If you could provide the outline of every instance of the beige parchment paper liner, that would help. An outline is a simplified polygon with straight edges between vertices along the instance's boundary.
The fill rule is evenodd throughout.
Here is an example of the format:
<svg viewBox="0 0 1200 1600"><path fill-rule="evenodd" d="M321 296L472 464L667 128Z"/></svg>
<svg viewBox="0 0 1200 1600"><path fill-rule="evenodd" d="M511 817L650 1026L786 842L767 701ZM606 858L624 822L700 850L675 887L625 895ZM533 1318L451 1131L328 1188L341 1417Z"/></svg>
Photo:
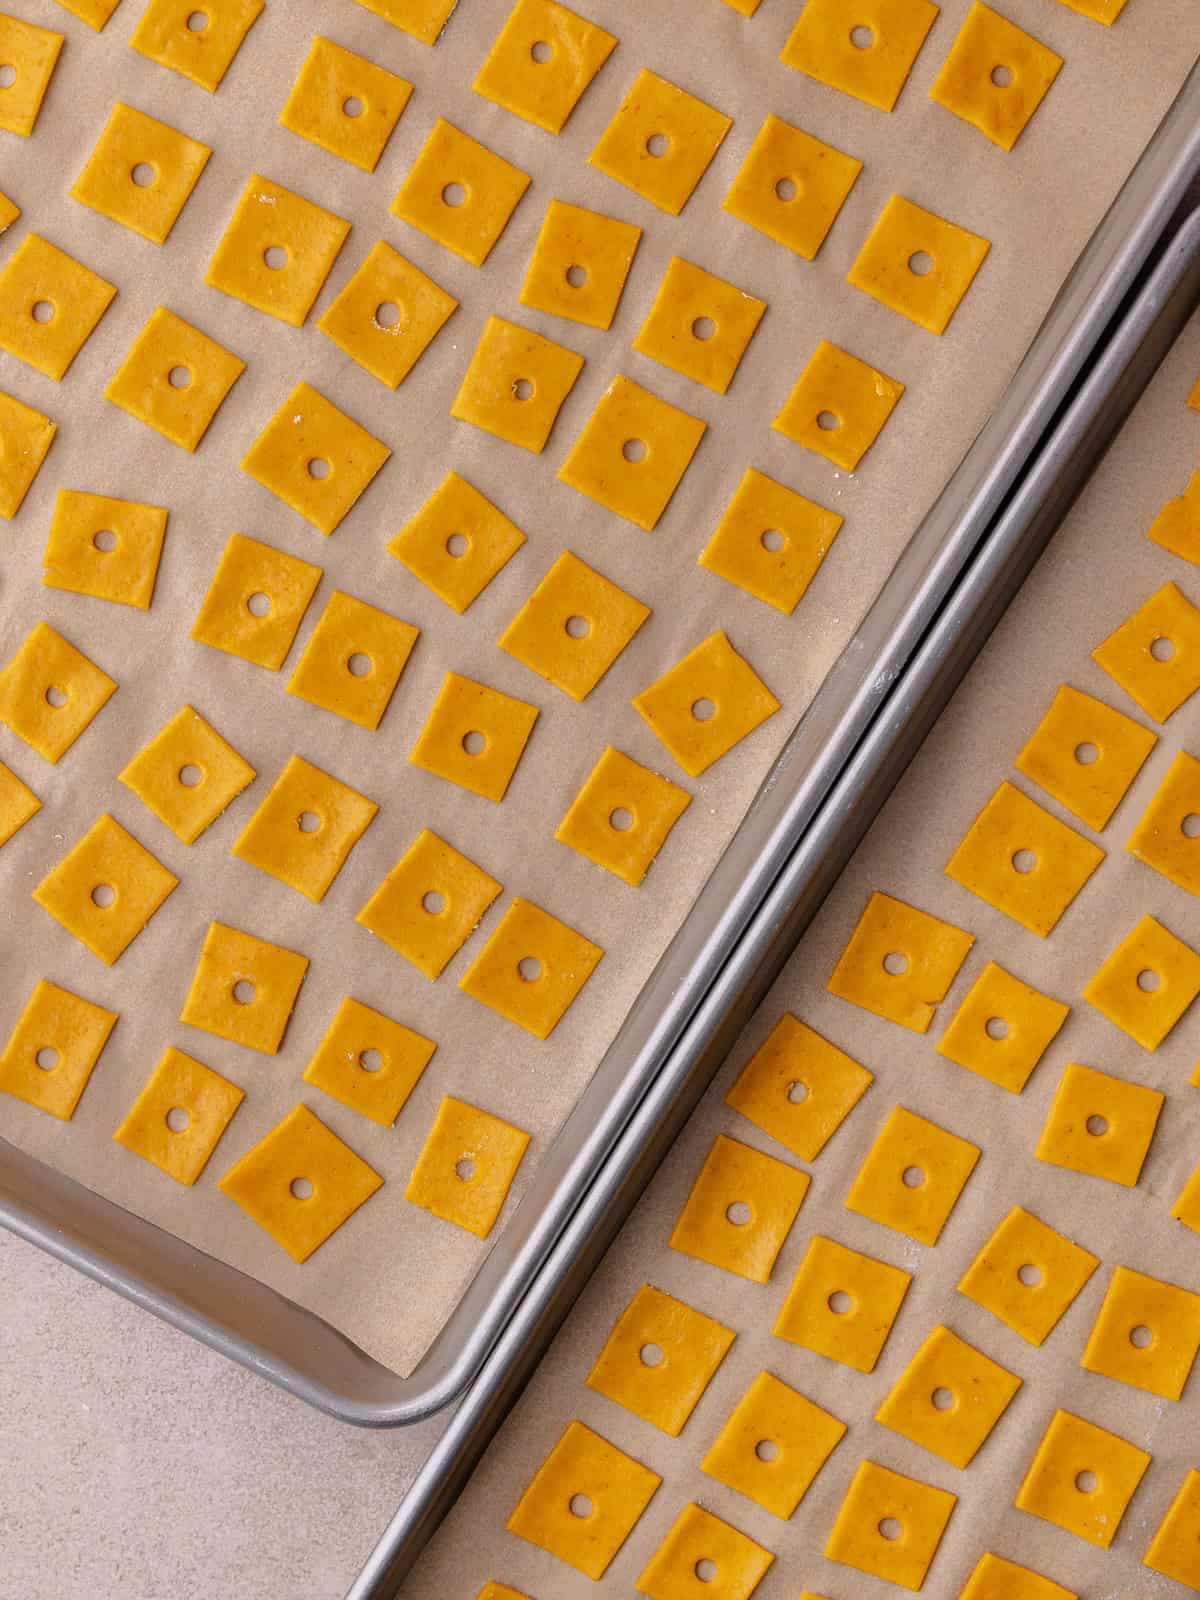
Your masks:
<svg viewBox="0 0 1200 1600"><path fill-rule="evenodd" d="M1200 1158L1200 1093L1188 1083L1200 1046L1200 1018L1194 1005L1155 1054L1145 1052L1080 998L1084 983L1142 914L1151 913L1193 946L1200 945L1196 900L1125 853L1125 842L1179 749L1197 750L1197 700L1179 710L1102 836L1109 857L1045 942L947 879L941 867L989 795L1005 775L1074 827L1080 824L1011 768L1011 761L1064 681L1146 721L1094 662L1089 651L1167 578L1200 599L1197 571L1143 537L1164 498L1181 491L1195 465L1200 419L1184 403L1200 366L1200 320L1192 321L886 806L597 1273L515 1411L403 1594L472 1594L491 1576L543 1600L595 1593L589 1581L502 1530L511 1506L569 1418L577 1416L663 1475L664 1484L605 1578L605 1592L627 1594L683 1504L694 1499L778 1555L754 1600L792 1600L805 1589L834 1600L882 1600L896 1588L822 1559L826 1539L856 1465L865 1457L960 1496L922 1593L929 1600L954 1600L984 1549L1031 1567L1091 1600L1171 1600L1187 1591L1142 1566L1142 1554L1197 1454L1196 1372L1177 1404L1082 1370L1078 1360L1117 1263L1200 1292L1197 1236L1169 1218L1169 1208ZM767 1286L758 1287L668 1249L665 1240L718 1131L789 1161L788 1154L724 1104L729 1086L785 1010L795 1013L872 1069L877 1080L813 1165L811 1188ZM671 1439L583 1386L614 1319L642 1283L651 1281L737 1330L734 1346L678 1439ZM973 932L978 940L926 1036L917 1036L827 994L825 983L873 889L880 888ZM765 1368L847 1422L849 1431L787 1524L699 1472L699 1462L750 1381ZM914 1273L913 1282L875 1371L867 1377L772 1337L770 1329L812 1235L821 1233ZM940 1322L1025 1379L1022 1388L969 1468L960 1472L871 1419L925 1336ZM897 1102L976 1142L983 1153L936 1247L928 1249L843 1208L850 1181L888 1111ZM1108 1552L1014 1509L1012 1500L1055 1408L1069 1409L1151 1452L1154 1459ZM1102 1266L1039 1350L955 1290L969 1262L1012 1206L1021 1204L1102 1258ZM1138 1188L1130 1190L1038 1162L1032 1154L1065 1063L1075 1060L1166 1092L1166 1103ZM1072 1006L1070 1016L1019 1098L937 1055L935 1043L988 959Z"/></svg>
<svg viewBox="0 0 1200 1600"><path fill-rule="evenodd" d="M0 659L44 616L120 682L118 695L55 769L0 729L0 753L46 803L0 857L0 1033L7 1034L36 978L47 977L122 1014L73 1122L64 1126L6 1097L0 1129L26 1149L320 1313L381 1360L408 1371L445 1319L487 1247L404 1201L403 1188L443 1094L454 1093L532 1132L518 1194L738 822L771 760L1007 380L1065 274L1168 104L1200 44L1191 0L1136 0L1111 32L1044 0L1010 0L1006 11L1067 57L1061 78L1010 157L926 97L968 6L947 3L892 117L793 74L776 60L798 7L772 0L749 22L715 0L658 0L652 7L597 0L583 8L622 40L558 140L471 94L469 83L508 10L507 0L462 0L436 50L427 50L351 1L271 0L214 97L126 48L139 0L126 0L99 36L48 0L21 0L20 14L68 35L34 138L0 146L0 184L26 212L0 250L32 227L120 286L113 307L60 385L0 356L0 386L55 418L60 436L0 549ZM353 921L354 914L423 825L434 828L518 892L574 925L608 951L595 977L546 1045L532 1041L459 993L455 982L482 942L478 935L432 986ZM719 625L784 701L783 712L691 788L696 799L644 886L634 892L551 840L555 826L606 742L680 778L628 700ZM385 1187L303 1267L297 1267L216 1189L217 1178L300 1098L386 1177ZM615 519L552 476L606 384L621 370L708 421L711 429L666 516L649 536ZM355 225L307 326L292 330L202 285L203 271L251 169L330 207ZM493 647L502 628L564 546L655 607L652 620L585 704L576 706ZM243 452L301 377L390 444L394 456L335 535L327 541L237 469ZM809 595L789 620L696 567L695 559L748 464L843 512L847 524ZM587 154L643 64L721 107L736 124L681 218L670 219L586 165ZM110 971L29 901L30 890L105 808L180 876L180 889ZM230 845L293 751L378 800L380 814L319 907L229 856ZM861 157L867 166L816 264L806 264L722 212L719 203L768 110ZM890 193L899 191L991 239L994 249L945 338L933 338L844 284L858 247ZM387 207L439 114L531 172L534 182L484 270L473 269L389 215ZM71 201L66 195L117 97L212 145L214 157L163 250ZM39 587L42 555L57 487L86 489L166 505L172 514L153 607L147 615ZM460 298L461 308L397 394L384 389L314 329L314 319L382 236ZM103 401L102 388L159 302L243 356L249 367L192 458ZM321 564L327 574L280 677L190 642L188 632L219 555L234 529ZM543 456L536 459L447 416L485 317L495 311L545 332L588 358ZM423 634L379 732L363 732L283 693L286 676L335 586L418 624ZM308 954L312 964L280 1055L272 1060L186 1028L177 1019L207 925L214 917ZM515 298L547 203L553 195L641 223L646 233L613 330L603 334L524 311ZM363 174L276 126L277 113L318 30L411 79L416 91L375 173ZM770 308L728 395L720 399L629 350L674 252L767 299ZM530 541L463 618L454 615L385 553L384 545L453 466L522 525ZM247 1098L198 1185L187 1192L110 1141L112 1132L167 1043L186 1049L245 1087ZM406 758L446 670L455 669L540 705L543 716L501 808L410 767ZM258 769L259 779L192 849L180 845L114 778L185 701L204 713ZM848 479L768 428L820 336L845 345L909 385L898 412L856 477ZM299 1082L302 1069L346 993L434 1037L440 1049L393 1131L381 1129Z"/></svg>

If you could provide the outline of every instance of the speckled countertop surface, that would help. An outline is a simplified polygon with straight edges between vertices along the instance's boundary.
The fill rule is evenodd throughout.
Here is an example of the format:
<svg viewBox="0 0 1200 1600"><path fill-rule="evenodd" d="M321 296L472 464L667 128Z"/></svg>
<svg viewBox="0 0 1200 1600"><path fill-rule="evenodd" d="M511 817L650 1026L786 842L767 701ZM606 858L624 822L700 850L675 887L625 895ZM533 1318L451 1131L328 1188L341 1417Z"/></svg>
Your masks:
<svg viewBox="0 0 1200 1600"><path fill-rule="evenodd" d="M12 1600L199 1600L200 1596L248 1600L340 1600L440 1431L436 1420L408 1430L369 1433L326 1418L0 1229L0 1459L7 1463L0 1596Z"/></svg>

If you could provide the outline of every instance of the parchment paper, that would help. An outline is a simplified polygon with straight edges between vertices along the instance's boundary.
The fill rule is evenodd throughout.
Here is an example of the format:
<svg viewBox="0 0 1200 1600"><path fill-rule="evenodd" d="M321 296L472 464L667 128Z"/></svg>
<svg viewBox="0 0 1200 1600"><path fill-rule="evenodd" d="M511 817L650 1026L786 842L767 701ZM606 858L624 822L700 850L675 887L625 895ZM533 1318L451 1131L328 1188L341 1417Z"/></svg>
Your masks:
<svg viewBox="0 0 1200 1600"><path fill-rule="evenodd" d="M410 1369L455 1302L486 1247L404 1201L402 1189L443 1095L453 1092L533 1133L518 1194L736 825L769 763L1015 367L1057 287L1162 114L1200 45L1192 0L1137 0L1111 33L1046 0L1012 0L1006 10L1067 56L1063 74L1012 156L926 98L968 4L947 3L892 117L805 80L776 61L797 6L768 0L751 22L714 0L596 1L584 8L623 40L558 140L471 94L468 85L508 10L507 0L464 0L432 52L348 0L269 3L215 97L125 47L141 7L127 0L98 37L48 0L22 0L21 13L69 36L34 138L0 145L0 184L26 211L0 250L32 227L119 285L117 301L60 385L0 356L0 386L56 418L60 437L3 545L0 660L42 616L119 680L121 691L55 769L0 729L0 755L41 795L46 807L2 852L0 1036L12 1026L35 980L43 976L121 1012L121 1022L69 1127L7 1098L0 1112L3 1134L110 1196L310 1306L397 1369ZM433 986L352 921L355 913L423 825L606 948L605 961L548 1044L537 1044L459 993L455 984L505 903ZM607 741L660 770L672 765L628 700L719 624L785 702L783 712L691 788L697 797L642 890L632 891L552 840L553 829ZM388 1179L382 1191L303 1267L297 1267L215 1188L219 1176L301 1098ZM646 536L555 481L553 472L617 370L710 421L710 431L660 527ZM251 169L331 207L355 223L308 325L294 331L202 285L203 271ZM565 545L655 607L653 619L584 706L576 706L493 647L495 638ZM302 377L391 444L395 455L332 539L323 538L237 469L244 451ZM784 618L694 565L745 467L752 464L846 515L846 528L795 618ZM643 64L720 106L737 122L681 219L671 220L586 165L586 156ZM769 109L865 159L866 168L816 264L808 265L720 211L719 203ZM181 877L180 889L110 971L28 900L30 890L105 808ZM935 339L845 285L845 274L886 198L896 190L991 238L994 249L946 337ZM293 751L380 801L379 815L320 907L229 856L229 848ZM534 182L485 268L474 269L391 217L386 208L439 114L531 172ZM213 145L213 160L163 250L66 198L117 97ZM193 459L104 401L100 391L160 301L236 351L249 366ZM62 485L164 504L172 513L154 606L146 615L38 586L54 494ZM461 298L462 307L395 396L351 363L312 324L381 236ZM584 353L588 364L539 460L449 418L448 407L488 313L507 314ZM198 605L233 529L320 563L327 572L283 674L276 677L187 639ZM423 635L379 732L361 731L283 693L286 676L335 586L420 625ZM214 917L310 955L312 964L280 1056L268 1060L177 1022L207 924ZM682 254L765 298L771 307L728 396L720 399L629 350L671 254ZM318 29L413 80L417 89L374 175L363 174L276 126L277 113ZM646 231L613 331L602 334L522 310L515 299L537 230L552 195L639 222ZM530 541L464 617L456 617L387 555L383 546L453 466L522 525ZM248 1097L195 1190L184 1191L109 1138L165 1046L173 1042L243 1085ZM260 778L192 849L181 846L114 778L126 762L187 701L254 763ZM501 808L410 767L407 755L448 668L539 704L543 716ZM768 428L819 337L842 343L908 383L906 398L858 475L848 479ZM346 993L434 1037L440 1049L393 1132L302 1086L299 1075Z"/></svg>
<svg viewBox="0 0 1200 1600"><path fill-rule="evenodd" d="M1082 986L1141 915L1151 913L1193 946L1200 946L1197 900L1127 855L1124 844L1179 749L1197 750L1200 704L1193 698L1176 715L1101 839L1109 857L1045 942L947 879L942 865L1000 779L1007 776L1074 827L1079 823L1009 765L1063 681L1141 716L1090 657L1090 650L1168 577L1200 599L1198 573L1142 536L1165 497L1181 490L1196 462L1200 418L1184 404L1200 366L1200 320L1193 320L883 811L646 1194L404 1593L472 1595L491 1576L543 1600L595 1593L588 1580L501 1530L515 1500L570 1418L577 1416L663 1475L665 1482L605 1578L605 1593L632 1593L638 1574L683 1505L693 1498L778 1554L754 1600L792 1600L805 1588L834 1600L881 1600L893 1587L822 1559L829 1530L857 1464L864 1456L961 1497L922 1593L930 1600L955 1598L984 1549L1032 1567L1091 1600L1169 1600L1185 1590L1141 1566L1141 1556L1197 1454L1197 1373L1177 1404L1081 1370L1078 1359L1117 1263L1200 1292L1200 1243L1167 1210L1200 1159L1200 1097L1188 1081L1200 1047L1200 1013L1193 1006L1155 1054L1144 1051L1081 999ZM665 1241L715 1135L721 1131L784 1160L791 1157L723 1103L729 1086L786 1009L795 1013L872 1069L877 1080L814 1164L812 1186L767 1286L759 1287L669 1250ZM615 1318L641 1283L651 1282L724 1321L738 1333L730 1354L676 1441L585 1388L583 1382ZM895 894L976 934L978 942L925 1037L918 1036L826 994L825 982L874 888ZM850 1430L788 1524L700 1473L699 1462L737 1401L764 1368L838 1415ZM770 1330L811 1237L819 1232L911 1271L915 1278L874 1374L864 1376L772 1337ZM871 1419L926 1334L941 1322L1026 1381L972 1465L959 1472ZM1108 1553L1014 1509L1012 1500L1055 1407L1068 1409L1148 1449L1155 1457ZM981 1145L983 1155L933 1250L843 1209L848 1187L887 1112L898 1102ZM954 1290L963 1272L1000 1220L1019 1203L1092 1250L1104 1263L1039 1350ZM1032 1153L1066 1062L1078 1061L1166 1092L1167 1100L1138 1188L1130 1190L1038 1162ZM1019 1098L937 1055L935 1044L988 959L1074 1008Z"/></svg>

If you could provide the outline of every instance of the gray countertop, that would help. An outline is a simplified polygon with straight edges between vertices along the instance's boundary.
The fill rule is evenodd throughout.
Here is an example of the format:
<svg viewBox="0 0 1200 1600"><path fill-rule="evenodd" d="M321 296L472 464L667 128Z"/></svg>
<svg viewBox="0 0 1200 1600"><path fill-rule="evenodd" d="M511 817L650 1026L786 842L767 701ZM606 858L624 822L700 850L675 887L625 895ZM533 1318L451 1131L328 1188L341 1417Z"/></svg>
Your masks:
<svg viewBox="0 0 1200 1600"><path fill-rule="evenodd" d="M400 1432L368 1432L331 1421L0 1229L0 1456L12 1469L5 1513L2 1592L28 1600L192 1600L204 1596L236 1596L238 1600L340 1600L441 1428L437 1420Z"/></svg>

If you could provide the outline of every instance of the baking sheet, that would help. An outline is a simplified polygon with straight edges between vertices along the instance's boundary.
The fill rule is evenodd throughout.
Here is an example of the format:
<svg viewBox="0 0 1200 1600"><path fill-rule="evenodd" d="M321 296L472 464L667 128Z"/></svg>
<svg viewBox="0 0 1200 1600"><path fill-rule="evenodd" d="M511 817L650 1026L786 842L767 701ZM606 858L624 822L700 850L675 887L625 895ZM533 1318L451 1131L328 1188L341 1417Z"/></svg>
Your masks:
<svg viewBox="0 0 1200 1600"><path fill-rule="evenodd" d="M797 76L775 60L796 8L768 0L751 22L711 0L700 28L693 0L634 9L610 0L587 9L623 41L558 140L509 116L466 87L508 9L504 0L465 0L431 53L351 2L269 4L215 97L125 48L137 12L128 0L98 37L47 0L26 0L21 14L69 36L34 139L0 149L0 186L25 208L3 251L31 226L119 285L119 298L60 386L0 355L0 384L60 424L53 452L4 542L0 658L43 616L119 680L122 690L56 769L0 729L0 756L40 794L46 807L3 851L2 1034L40 975L122 1012L122 1020L70 1126L6 1099L0 1128L21 1146L313 1308L397 1370L409 1370L447 1315L486 1247L403 1201L403 1187L443 1094L456 1093L534 1134L518 1194L734 828L778 748L1006 381L1066 271L1152 131L1200 46L1200 21L1185 0L1140 0L1111 32L1058 5L1022 0L1007 11L1068 57L1059 81L1011 157L930 102L925 94L968 6L948 3L891 118ZM350 217L355 227L315 308L318 315L381 235L459 297L461 309L394 396L313 329L289 329L202 285L203 269L251 168ZM481 943L478 935L432 986L352 921L353 915L422 826L431 826L502 880L606 947L602 966L548 1043L539 1045L460 995L454 983ZM549 838L606 741L661 771L671 765L628 699L719 625L783 700L783 711L695 785L696 799L641 891L631 891ZM217 1178L300 1097L390 1181L304 1268L296 1267L215 1189ZM612 517L552 477L599 395L618 370L710 421L710 431L666 516L649 536ZM493 647L501 629L565 545L653 606L656 614L589 700L576 707ZM243 452L298 379L304 377L393 447L393 459L328 542L236 469ZM796 616L786 619L694 566L722 508L749 464L845 514L846 527ZM587 154L641 65L649 65L735 116L736 124L681 219L670 219L585 165ZM181 878L180 889L110 971L28 901L27 892L106 807ZM844 285L845 273L886 197L896 190L993 239L993 251L946 337L938 341ZM228 856L230 845L293 751L381 801L381 812L320 907ZM805 264L723 213L718 204L769 108L867 163L817 263ZM443 114L534 175L532 186L482 273L398 222L385 209L437 116ZM162 251L66 198L116 97L212 144L214 158ZM193 459L102 401L100 389L160 301L236 351L249 366ZM61 485L166 504L172 513L154 606L145 616L38 586L54 491ZM508 314L582 352L588 364L539 460L448 418L448 406L487 314ZM327 574L280 678L186 640L227 535L236 528L320 564ZM370 599L421 627L423 636L378 733L352 728L283 693L286 676L335 586ZM177 1022L206 925L215 917L308 954L313 961L280 1056L268 1060ZM412 79L417 90L374 176L360 173L275 126L275 117L317 29ZM629 350L672 253L683 254L768 300L770 309L728 396L719 399ZM641 223L646 233L613 330L603 334L522 310L515 299L547 200L554 195ZM453 466L522 525L530 541L463 618L454 616L385 554L383 546ZM109 1136L168 1042L190 1051L246 1088L247 1099L196 1189L186 1192L112 1143ZM205 714L259 770L259 780L191 850L178 843L113 779L185 700ZM540 705L543 715L502 808L409 767L406 757L446 670L458 670ZM818 337L843 344L908 383L907 396L859 473L848 478L768 429ZM433 1036L440 1048L394 1130L382 1130L301 1084L298 1077L345 993Z"/></svg>
<svg viewBox="0 0 1200 1600"><path fill-rule="evenodd" d="M1200 1101L1188 1082L1200 1045L1194 1006L1155 1054L1145 1052L1080 999L1082 987L1119 939L1147 911L1195 946L1200 933L1195 899L1126 854L1125 842L1180 748L1196 749L1196 701L1179 710L1102 836L1108 857L1048 940L1039 940L944 876L942 865L1003 776L1075 827L1079 822L1012 770L1011 761L1064 681L1146 721L1089 656L1090 650L1167 578L1200 599L1196 570L1143 537L1162 500L1184 488L1200 444L1200 417L1184 403L1200 368L1200 317L1181 338L884 809L581 1299L512 1416L401 1594L474 1593L489 1576L556 1600L594 1592L589 1581L502 1530L517 1495L573 1416L663 1474L664 1484L604 1579L611 1592L627 1593L683 1505L693 1499L778 1555L754 1600L791 1600L804 1588L834 1600L893 1594L890 1585L822 1560L823 1545L858 1461L867 1457L961 1497L922 1593L935 1600L956 1596L985 1548L1034 1568L1090 1600L1163 1600L1184 1590L1140 1565L1149 1540L1196 1456L1196 1373L1177 1405L1080 1369L1078 1359L1116 1263L1200 1291L1196 1236L1169 1218L1167 1210L1200 1158ZM872 1069L877 1080L814 1164L812 1185L768 1286L756 1286L667 1249L666 1239L716 1133L723 1132L783 1160L791 1157L723 1103L730 1085L785 1011L792 1011ZM673 1440L584 1387L584 1380L616 1317L642 1283L651 1282L735 1328L737 1341L678 1439ZM828 995L824 985L871 892L880 888L973 932L978 941L926 1035L920 1037ZM843 1419L849 1431L788 1524L700 1473L697 1464L749 1383L765 1368ZM811 1237L819 1232L912 1272L915 1277L874 1374L863 1376L770 1336L770 1329ZM1026 1381L971 1467L959 1472L871 1420L876 1409L929 1331L942 1322ZM1012 1499L1055 1407L1071 1410L1149 1450L1155 1458L1107 1553L1014 1509ZM983 1154L936 1247L928 1250L843 1208L849 1183L889 1109L898 1102L981 1145ZM1012 1205L1023 1205L1100 1256L1103 1264L1040 1350L954 1291L962 1272ZM1032 1153L1065 1063L1074 1059L1166 1092L1168 1099L1138 1188L1129 1190L1037 1162ZM938 1056L935 1044L988 959L1074 1008L1019 1098Z"/></svg>

